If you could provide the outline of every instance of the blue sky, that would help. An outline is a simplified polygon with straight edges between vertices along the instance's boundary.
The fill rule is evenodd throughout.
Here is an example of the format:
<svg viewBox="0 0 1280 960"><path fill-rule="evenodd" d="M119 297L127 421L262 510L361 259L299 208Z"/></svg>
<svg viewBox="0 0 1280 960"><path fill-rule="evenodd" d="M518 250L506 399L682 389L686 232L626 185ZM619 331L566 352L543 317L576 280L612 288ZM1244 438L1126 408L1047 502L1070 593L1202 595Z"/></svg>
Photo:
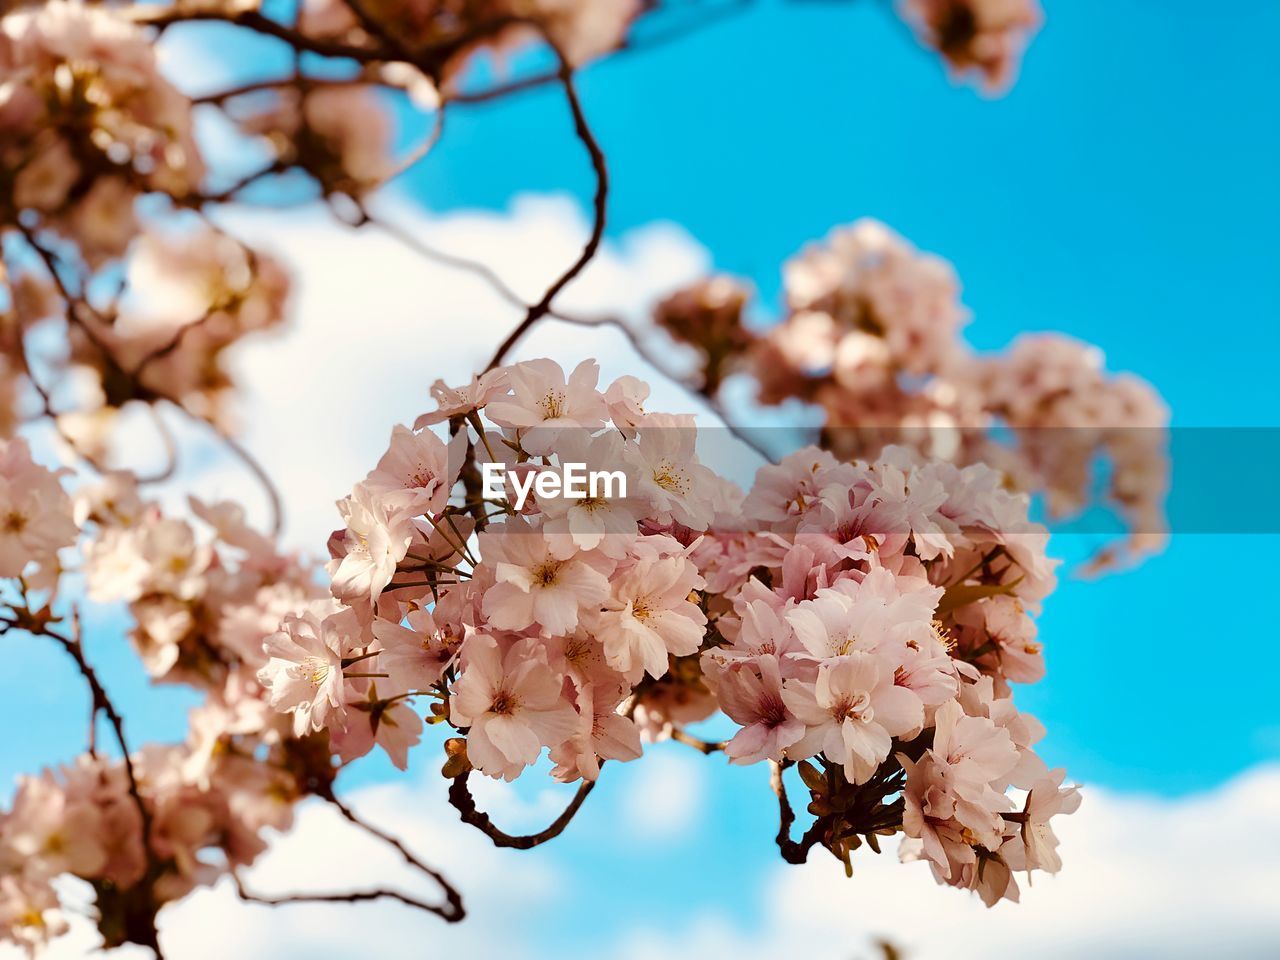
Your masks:
<svg viewBox="0 0 1280 960"><path fill-rule="evenodd" d="M1058 330L1102 346L1113 369L1131 370L1156 384L1181 427L1277 426L1275 360L1280 351L1280 273L1274 227L1280 216L1279 60L1280 5L1260 0L1225 5L1181 0L1048 0L1046 26L1032 44L1013 92L993 101L954 83L879 2L773 2L675 43L598 65L580 78L584 104L608 156L612 175L610 237L659 220L676 222L707 248L716 267L751 279L767 305L776 299L782 260L835 225L872 215L956 265L974 318L967 335L978 348L999 348L1023 330ZM1043 753L1089 786L1173 797L1207 789L1280 754L1280 654L1266 557L1280 545L1277 535L1176 535L1169 549L1136 569L1091 582L1067 575L1040 619L1049 676L1017 696L1050 729ZM548 859L571 869L581 945L611 929L620 868L626 871L630 912L678 918L713 907L751 929L754 901L733 891L759 882L773 863L774 816L763 769L731 770L712 757L694 830L667 842L616 836L610 819L629 789L648 789L641 763L610 770L593 802ZM549 89L451 114L444 143L403 181L406 197L432 211L508 209L518 193L566 191L586 204L592 184L557 91ZM6 712L24 719L24 736L6 746L0 765L3 780L82 748L82 693L54 650L22 649L10 657ZM179 690L148 693L108 614L88 643L122 700L145 703L135 735L172 733L188 700ZM1270 512L1261 491L1236 489L1245 462L1195 493ZM388 781L393 771L373 760L346 776L351 786ZM553 917L540 917L526 933L535 940L566 942ZM1066 536L1053 544L1058 556L1081 557L1091 542ZM405 143L421 129L407 122Z"/></svg>

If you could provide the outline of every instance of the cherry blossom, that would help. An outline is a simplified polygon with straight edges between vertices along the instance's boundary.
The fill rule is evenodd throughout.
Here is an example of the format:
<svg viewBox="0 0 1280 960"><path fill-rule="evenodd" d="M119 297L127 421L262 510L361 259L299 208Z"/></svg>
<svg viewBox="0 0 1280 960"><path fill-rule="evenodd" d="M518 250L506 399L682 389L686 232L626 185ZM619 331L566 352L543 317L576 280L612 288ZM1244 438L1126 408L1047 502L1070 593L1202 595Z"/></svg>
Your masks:
<svg viewBox="0 0 1280 960"><path fill-rule="evenodd" d="M520 642L503 651L497 639L476 634L467 641L463 651L464 674L450 700L450 716L459 726L467 728L468 757L481 771L510 781L536 760L543 747L555 747L574 734L579 719L575 710L561 698L562 682L535 653L532 641Z"/></svg>
<svg viewBox="0 0 1280 960"><path fill-rule="evenodd" d="M309 729L323 729L332 713L344 714L347 697L343 674L345 657L351 649L352 618L336 615L321 619L312 612L284 618L280 631L267 639L263 647L269 660L258 672L258 680L268 692L268 702L273 708L294 714L294 735L301 736Z"/></svg>
<svg viewBox="0 0 1280 960"><path fill-rule="evenodd" d="M0 577L18 577L32 564L47 565L55 563L58 550L74 543L78 531L72 515L72 503L58 481L58 475L34 463L25 440L19 438L0 442Z"/></svg>
<svg viewBox="0 0 1280 960"><path fill-rule="evenodd" d="M812 685L790 680L783 690L783 701L787 709L806 726L805 734L788 750L793 757L806 757L821 752L833 763L843 766L847 778L854 784L866 782L890 753L892 738L915 732L923 723L923 712L918 698L894 683L891 675L886 677L875 656L865 653L852 653L835 662L820 666L816 681Z"/></svg>

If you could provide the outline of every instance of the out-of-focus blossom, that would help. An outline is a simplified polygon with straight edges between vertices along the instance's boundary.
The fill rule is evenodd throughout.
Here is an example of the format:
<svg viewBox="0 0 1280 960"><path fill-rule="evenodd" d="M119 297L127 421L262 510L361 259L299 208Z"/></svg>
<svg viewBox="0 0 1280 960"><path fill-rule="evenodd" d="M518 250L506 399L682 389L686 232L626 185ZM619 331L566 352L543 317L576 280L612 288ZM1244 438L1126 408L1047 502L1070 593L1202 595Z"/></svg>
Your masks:
<svg viewBox="0 0 1280 960"><path fill-rule="evenodd" d="M1041 16L1037 0L902 0L902 15L917 28L923 42L938 50L951 68L960 76L974 70L979 74L988 90L999 91L1011 83L1029 36L1040 26Z"/></svg>

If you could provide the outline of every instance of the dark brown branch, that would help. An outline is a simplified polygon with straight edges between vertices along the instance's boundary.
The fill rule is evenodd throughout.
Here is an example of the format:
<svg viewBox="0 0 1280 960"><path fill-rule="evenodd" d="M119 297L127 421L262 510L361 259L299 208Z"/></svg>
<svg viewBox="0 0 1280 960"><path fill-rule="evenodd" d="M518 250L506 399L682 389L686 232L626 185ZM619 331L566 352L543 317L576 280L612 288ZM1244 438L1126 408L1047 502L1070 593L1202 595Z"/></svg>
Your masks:
<svg viewBox="0 0 1280 960"><path fill-rule="evenodd" d="M593 203L594 220L591 234L580 255L573 265L548 288L540 300L529 308L524 319L511 332L500 345L488 363L486 371L497 367L533 324L550 312L553 299L584 270L597 253L604 234L609 183L605 156L586 118L575 86L573 69L563 52L551 43L559 61L558 78L563 87L572 114L576 134L587 151L596 179L596 186Z"/></svg>
<svg viewBox="0 0 1280 960"><path fill-rule="evenodd" d="M492 840L496 847L520 849L531 849L559 836L569 824L595 786L595 781L583 780L566 809L545 829L535 834L525 835L511 835L498 828L486 813L479 811L468 786L469 771L457 777L451 782L448 793L450 803L458 810L462 821L478 829Z"/></svg>
<svg viewBox="0 0 1280 960"><path fill-rule="evenodd" d="M362 819L333 794L331 787L326 786L318 795L335 807L348 822L395 849L408 864L431 879L439 885L445 897L445 906L431 910L451 922L460 921L465 915L465 910L460 892L437 870L427 864L410 851L399 839ZM407 902L396 894L387 893L378 895L392 896ZM365 899L375 898L366 895Z"/></svg>
<svg viewBox="0 0 1280 960"><path fill-rule="evenodd" d="M111 320L93 308L82 295L73 294L61 276L56 255L37 239L34 231L18 223L17 228L27 243L42 261L53 283L67 305L67 320L79 327L86 337L108 362L115 364L114 355L90 324L85 323L79 312L80 307L88 310L95 320L106 326L111 326Z"/></svg>
<svg viewBox="0 0 1280 960"><path fill-rule="evenodd" d="M232 874L238 898L245 902L271 906L299 904L334 903L354 904L384 899L395 900L407 906L437 915L451 923L461 921L462 915L453 913L449 907L429 903L398 891L387 889L366 890L337 893L302 893L279 895L266 895L250 892L237 873Z"/></svg>
<svg viewBox="0 0 1280 960"><path fill-rule="evenodd" d="M382 49L348 44L307 36L295 29L273 20L254 10L230 11L211 8L186 8L179 7L141 7L125 12L135 23L160 29L182 22L221 22L244 28L282 41L297 51L313 53L326 57L348 59L363 63L380 63L389 59L388 53Z"/></svg>
<svg viewBox="0 0 1280 960"><path fill-rule="evenodd" d="M792 865L805 863L810 849L820 841L826 829L823 821L820 817L798 841L792 840L791 831L796 817L787 797L783 771L792 764L789 760L780 763L770 760L771 785L778 799L780 826L775 840L784 860Z"/></svg>
<svg viewBox="0 0 1280 960"><path fill-rule="evenodd" d="M225 23L271 37L288 45L297 53L311 53L330 58L351 60L364 64L403 62L412 64L429 77L436 78L444 64L470 46L497 35L510 26L527 23L524 18L507 15L491 18L436 44L412 52L398 41L391 46L355 45L308 35L293 27L272 19L255 10L230 11L211 8L184 8L180 6L155 9L145 7L126 12L134 23L163 30L172 25L185 22L214 22ZM386 31L379 29L377 33L386 36Z"/></svg>

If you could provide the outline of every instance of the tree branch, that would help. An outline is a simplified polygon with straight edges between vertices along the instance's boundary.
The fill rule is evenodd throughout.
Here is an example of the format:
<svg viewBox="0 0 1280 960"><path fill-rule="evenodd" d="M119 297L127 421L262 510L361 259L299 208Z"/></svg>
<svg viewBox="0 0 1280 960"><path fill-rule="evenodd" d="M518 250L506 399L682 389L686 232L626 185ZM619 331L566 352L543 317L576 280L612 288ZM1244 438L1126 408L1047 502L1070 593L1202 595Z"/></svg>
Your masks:
<svg viewBox="0 0 1280 960"><path fill-rule="evenodd" d="M549 313L554 298L582 272L598 251L604 234L609 183L605 156L586 119L574 82L574 71L563 52L548 38L548 43L556 54L559 61L558 77L572 113L576 135L587 151L596 180L593 208L594 217L592 231L578 259L546 291L541 299L529 308L524 319L516 326L498 347L484 370L489 371L501 364L506 356L534 323Z"/></svg>
<svg viewBox="0 0 1280 960"><path fill-rule="evenodd" d="M807 861L807 857L811 848L818 843L826 829L823 820L819 817L798 842L791 838L791 830L795 820L795 815L787 797L783 771L791 765L791 761L778 762L770 760L771 785L778 799L780 826L775 840L784 860L792 864L801 864Z"/></svg>
<svg viewBox="0 0 1280 960"><path fill-rule="evenodd" d="M270 906L316 903L341 903L354 904L383 899L395 900L407 906L437 915L451 923L461 921L462 914L455 914L449 907L429 903L398 891L387 889L366 890L337 893L302 893L278 895L265 895L252 892L247 889L237 872L231 872L238 897L244 902Z"/></svg>
<svg viewBox="0 0 1280 960"><path fill-rule="evenodd" d="M670 733L671 739L697 750L706 755L722 751L726 748L726 743L722 741L718 742L707 741L689 734L682 729L674 726Z"/></svg>
<svg viewBox="0 0 1280 960"><path fill-rule="evenodd" d="M394 836L370 824L362 819L333 793L331 786L327 785L317 794L336 808L348 822L395 849L408 864L434 881L441 887L445 897L445 903L442 907L428 908L450 922L457 922L465 916L465 910L460 892L437 870L427 864L410 851L404 843ZM408 903L407 899L398 894L378 891L371 895L362 895L362 899L373 899L379 896L389 896Z"/></svg>
<svg viewBox="0 0 1280 960"><path fill-rule="evenodd" d="M498 828L486 813L479 811L467 783L470 773L466 772L453 779L448 791L449 801L459 812L462 821L478 829L491 839L496 847L520 849L531 849L559 836L569 824L595 786L595 781L583 780L566 809L545 829L535 834L525 835L510 835Z"/></svg>

